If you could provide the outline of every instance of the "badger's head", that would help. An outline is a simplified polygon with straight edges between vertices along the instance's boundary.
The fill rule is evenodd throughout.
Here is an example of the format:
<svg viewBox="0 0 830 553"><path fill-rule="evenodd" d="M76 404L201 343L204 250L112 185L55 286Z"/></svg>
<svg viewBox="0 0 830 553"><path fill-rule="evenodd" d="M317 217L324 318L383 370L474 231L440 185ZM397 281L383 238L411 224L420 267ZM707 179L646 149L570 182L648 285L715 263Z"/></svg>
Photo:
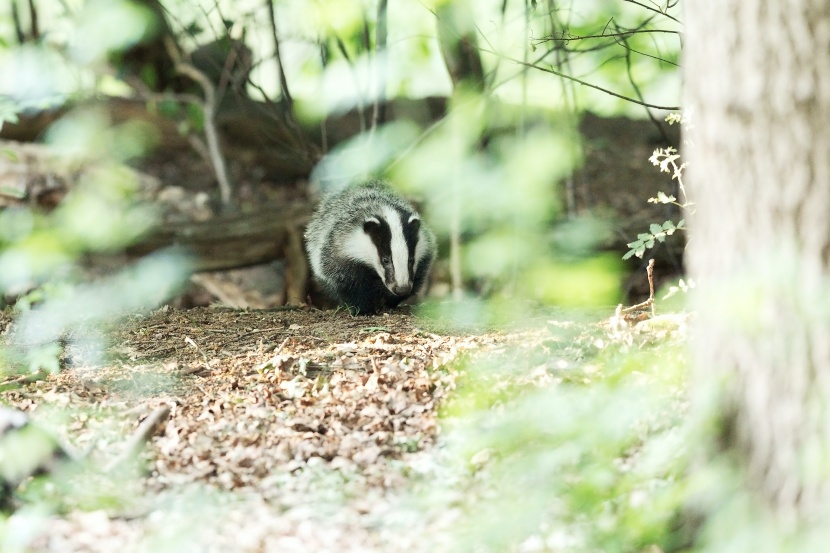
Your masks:
<svg viewBox="0 0 830 553"><path fill-rule="evenodd" d="M362 226L350 236L345 245L347 255L373 268L389 291L397 296L406 297L412 293L415 272L419 263L427 253L421 241L421 224L420 217L417 213L390 206L384 206L375 212L356 222Z"/></svg>

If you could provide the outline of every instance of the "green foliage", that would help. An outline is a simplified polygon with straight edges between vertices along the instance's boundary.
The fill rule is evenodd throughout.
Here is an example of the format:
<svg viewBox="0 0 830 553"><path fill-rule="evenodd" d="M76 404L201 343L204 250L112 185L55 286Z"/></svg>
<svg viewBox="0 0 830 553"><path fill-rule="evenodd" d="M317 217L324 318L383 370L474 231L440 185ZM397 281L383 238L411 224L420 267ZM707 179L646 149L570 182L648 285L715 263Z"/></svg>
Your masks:
<svg viewBox="0 0 830 553"><path fill-rule="evenodd" d="M122 50L134 44L144 37L151 22L151 12L139 3L127 0L87 0L77 14L73 27L74 35L70 43L74 58L82 65L102 60L111 52Z"/></svg>
<svg viewBox="0 0 830 553"><path fill-rule="evenodd" d="M670 220L665 221L662 225L654 223L650 225L648 233L639 233L636 240L627 244L630 249L623 257L624 261L634 256L642 258L646 250L654 247L656 242L664 242L667 236L671 236L677 230L685 230L685 219L681 219L677 224Z"/></svg>
<svg viewBox="0 0 830 553"><path fill-rule="evenodd" d="M467 499L463 502L464 518L454 551L507 551L532 542L538 551L641 551L653 546L664 547L674 540L672 522L686 494L689 428L684 422L686 406L685 350L682 344L660 343L656 346L635 345L589 329L575 339L560 335L558 323L549 320L544 331L523 345L491 358L473 357L464 361L468 366L460 397L450 403L445 412L448 437L459 460L466 465L471 482Z"/></svg>
<svg viewBox="0 0 830 553"><path fill-rule="evenodd" d="M671 147L655 149L649 160L652 164L659 167L661 172L672 173L672 179L677 181L679 190L683 198L683 202L678 202L675 196L659 190L656 196L648 199L648 203L663 204L672 204L686 211L693 212L694 205L688 198L683 180L683 173L686 167L686 163L678 164L680 156L675 148ZM686 230L686 222L684 218L675 223L669 219L661 224L651 223L648 232L638 234L636 240L627 244L629 250L623 257L623 261L635 256L642 259L646 250L653 248L657 243L665 242L667 236L672 236L676 230ZM686 124L686 119L679 114L669 114L665 119L671 124L679 123Z"/></svg>

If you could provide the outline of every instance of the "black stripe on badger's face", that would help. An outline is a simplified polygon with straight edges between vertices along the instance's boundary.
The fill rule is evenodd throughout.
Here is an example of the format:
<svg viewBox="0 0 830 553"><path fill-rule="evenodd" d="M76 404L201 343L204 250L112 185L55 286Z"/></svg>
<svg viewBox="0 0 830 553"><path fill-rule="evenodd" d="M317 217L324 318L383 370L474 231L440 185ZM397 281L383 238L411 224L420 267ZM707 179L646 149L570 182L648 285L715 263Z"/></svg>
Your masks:
<svg viewBox="0 0 830 553"><path fill-rule="evenodd" d="M394 267L392 263L391 238L391 230L387 221L380 217L369 217L364 222L363 226L364 232L368 235L372 242L377 253L380 263L380 267L375 267L379 273L384 282L387 287L389 282L394 282Z"/></svg>
<svg viewBox="0 0 830 553"><path fill-rule="evenodd" d="M406 296L411 293L415 264L416 260L414 254L417 243L420 224L419 217L415 214L386 206L378 216L368 217L364 220L363 229L371 240L377 252L379 264L376 269L384 284L392 293L401 296Z"/></svg>
<svg viewBox="0 0 830 553"><path fill-rule="evenodd" d="M408 273L410 276L410 280L414 279L417 262L415 255L418 242L421 222L420 218L417 214L403 213L401 218L403 227L405 241L407 245L408 253Z"/></svg>

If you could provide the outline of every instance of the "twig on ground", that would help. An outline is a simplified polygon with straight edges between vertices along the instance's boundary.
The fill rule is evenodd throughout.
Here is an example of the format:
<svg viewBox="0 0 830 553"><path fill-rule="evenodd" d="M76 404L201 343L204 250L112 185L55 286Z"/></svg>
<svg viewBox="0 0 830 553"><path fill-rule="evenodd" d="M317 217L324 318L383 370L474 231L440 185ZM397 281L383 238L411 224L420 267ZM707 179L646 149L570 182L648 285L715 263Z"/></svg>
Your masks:
<svg viewBox="0 0 830 553"><path fill-rule="evenodd" d="M161 425L170 415L171 409L168 405L163 405L152 412L144 419L127 443L123 452L105 471L110 472L126 463L137 455L146 442L156 433Z"/></svg>
<svg viewBox="0 0 830 553"><path fill-rule="evenodd" d="M276 354L280 353L285 346L289 341L292 338L289 336L282 341L282 343L277 346L273 351Z"/></svg>
<svg viewBox="0 0 830 553"><path fill-rule="evenodd" d="M18 376L7 379L0 382L0 387L10 386L24 383L33 382L41 379L48 375L47 371L41 369L32 373L31 373Z"/></svg>
<svg viewBox="0 0 830 553"><path fill-rule="evenodd" d="M197 350L202 356L204 360L204 369L210 371L209 360L207 356L204 352L196 343L193 339L189 337L185 337L185 342ZM193 372L198 372L197 370Z"/></svg>
<svg viewBox="0 0 830 553"><path fill-rule="evenodd" d="M622 316L627 320L633 319L640 320L645 317L643 311L649 308L652 319L655 315L655 307L653 273L654 267L654 258L650 259L646 269L650 293L649 298L638 304L623 308L621 304L617 306L615 313L616 318ZM643 318L638 316L643 314ZM634 314L631 316L626 314Z"/></svg>
<svg viewBox="0 0 830 553"><path fill-rule="evenodd" d="M655 295L654 288L653 276L654 264L655 263L653 257L649 261L647 268L647 276L649 284L650 294L649 299L651 303L651 314L653 318L655 315L655 310L654 299Z"/></svg>

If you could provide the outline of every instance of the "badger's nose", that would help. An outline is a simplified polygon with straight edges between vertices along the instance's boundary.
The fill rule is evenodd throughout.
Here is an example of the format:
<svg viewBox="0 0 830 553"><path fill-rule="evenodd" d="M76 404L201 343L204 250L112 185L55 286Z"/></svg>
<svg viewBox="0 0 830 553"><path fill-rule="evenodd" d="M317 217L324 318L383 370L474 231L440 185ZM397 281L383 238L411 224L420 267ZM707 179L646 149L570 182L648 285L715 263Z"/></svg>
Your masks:
<svg viewBox="0 0 830 553"><path fill-rule="evenodd" d="M410 294L413 288L412 283L408 283L403 285L395 284L391 287L391 291L398 296L406 296Z"/></svg>

